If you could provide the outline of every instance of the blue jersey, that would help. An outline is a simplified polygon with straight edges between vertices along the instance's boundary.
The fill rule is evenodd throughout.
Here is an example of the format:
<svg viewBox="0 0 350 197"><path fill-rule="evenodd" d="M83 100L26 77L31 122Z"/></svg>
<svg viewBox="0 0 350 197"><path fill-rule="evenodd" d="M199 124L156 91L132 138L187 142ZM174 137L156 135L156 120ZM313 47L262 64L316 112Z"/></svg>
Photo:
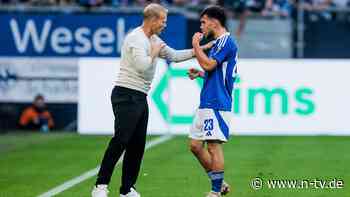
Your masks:
<svg viewBox="0 0 350 197"><path fill-rule="evenodd" d="M237 58L237 47L233 39L228 32L218 38L215 42L209 53L209 58L216 60L217 64L214 70L205 73L204 80L204 84L200 96L200 104L199 108L207 108L220 110L225 111L232 111L232 94L233 88L237 73L237 68L236 64Z"/></svg>

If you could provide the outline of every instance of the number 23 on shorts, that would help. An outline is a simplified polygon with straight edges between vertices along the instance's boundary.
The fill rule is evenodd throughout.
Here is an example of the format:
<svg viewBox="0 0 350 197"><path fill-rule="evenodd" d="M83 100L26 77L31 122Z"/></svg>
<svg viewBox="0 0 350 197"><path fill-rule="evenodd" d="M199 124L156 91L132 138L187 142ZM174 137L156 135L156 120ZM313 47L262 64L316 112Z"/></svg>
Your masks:
<svg viewBox="0 0 350 197"><path fill-rule="evenodd" d="M204 122L204 131L205 131L207 136L211 136L212 135L211 132L212 131L214 126L213 121L213 119L205 119Z"/></svg>

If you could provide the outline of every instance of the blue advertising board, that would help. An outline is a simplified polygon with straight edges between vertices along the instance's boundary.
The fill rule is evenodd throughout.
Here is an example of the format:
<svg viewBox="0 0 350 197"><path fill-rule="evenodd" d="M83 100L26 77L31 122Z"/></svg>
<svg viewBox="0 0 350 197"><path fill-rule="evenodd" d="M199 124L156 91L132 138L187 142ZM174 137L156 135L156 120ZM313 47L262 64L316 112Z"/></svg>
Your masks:
<svg viewBox="0 0 350 197"><path fill-rule="evenodd" d="M141 14L96 13L92 14L80 13L69 14L65 13L12 13L0 13L0 56L29 56L33 57L37 56L60 57L116 57L120 56L120 49L123 40L128 31L142 24L142 18ZM185 17L179 14L170 14L168 17L167 27L162 34L161 38L166 41L168 45L176 49L183 49L186 45L186 21Z"/></svg>

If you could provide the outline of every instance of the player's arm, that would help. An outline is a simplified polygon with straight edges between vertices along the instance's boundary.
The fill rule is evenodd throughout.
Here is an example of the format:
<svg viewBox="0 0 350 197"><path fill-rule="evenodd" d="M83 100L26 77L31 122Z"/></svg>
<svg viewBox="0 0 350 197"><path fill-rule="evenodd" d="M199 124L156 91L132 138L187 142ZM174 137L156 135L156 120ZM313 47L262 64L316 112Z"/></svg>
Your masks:
<svg viewBox="0 0 350 197"><path fill-rule="evenodd" d="M201 67L206 71L210 71L214 69L217 65L217 64L216 60L209 58L204 52L199 43L203 35L202 34L197 32L198 33L195 33L192 39L192 43L195 55Z"/></svg>

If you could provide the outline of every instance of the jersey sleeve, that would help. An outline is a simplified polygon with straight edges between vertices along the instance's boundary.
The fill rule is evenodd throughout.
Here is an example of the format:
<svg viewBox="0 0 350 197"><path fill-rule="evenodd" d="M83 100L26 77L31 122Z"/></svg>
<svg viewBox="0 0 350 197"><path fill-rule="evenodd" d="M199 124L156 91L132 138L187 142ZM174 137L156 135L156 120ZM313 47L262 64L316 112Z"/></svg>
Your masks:
<svg viewBox="0 0 350 197"><path fill-rule="evenodd" d="M219 42L217 51L213 54L211 58L215 60L217 63L217 65L221 65L229 56L235 55L235 50L233 45L228 40L222 43Z"/></svg>
<svg viewBox="0 0 350 197"><path fill-rule="evenodd" d="M151 67L153 62L155 59L156 58L152 59L145 45L142 40L141 40L135 36L125 40L128 50L132 58L133 64L135 68L138 72L143 72Z"/></svg>

